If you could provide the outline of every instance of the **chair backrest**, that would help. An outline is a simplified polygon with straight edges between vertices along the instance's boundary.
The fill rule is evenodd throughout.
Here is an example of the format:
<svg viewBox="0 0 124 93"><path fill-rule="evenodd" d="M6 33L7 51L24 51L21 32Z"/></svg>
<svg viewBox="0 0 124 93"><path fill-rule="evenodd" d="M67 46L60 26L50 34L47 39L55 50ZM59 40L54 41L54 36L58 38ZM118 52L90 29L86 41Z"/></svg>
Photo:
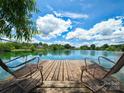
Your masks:
<svg viewBox="0 0 124 93"><path fill-rule="evenodd" d="M26 60L20 64L19 64L15 66L8 66L5 64L11 61L9 61L5 63L1 60L3 59L0 59L0 67L4 68L2 69L4 70L16 78L17 78L16 74L9 68L17 68L25 65L25 66L29 63L36 59L37 58L38 60L37 59L37 64L39 64L39 58L38 57L34 57L35 58L32 58L28 60ZM15 60L19 58L21 57L17 57L16 59L15 57ZM14 59L10 60L13 61L13 60ZM22 57L23 57L23 56L22 55Z"/></svg>
<svg viewBox="0 0 124 93"><path fill-rule="evenodd" d="M124 52L122 55L116 63L110 70L111 71L107 71L109 72L102 78L104 78L118 72L124 65Z"/></svg>
<svg viewBox="0 0 124 93"><path fill-rule="evenodd" d="M5 71L9 73L15 77L17 76L15 75L14 74L4 62L0 59L0 65Z"/></svg>

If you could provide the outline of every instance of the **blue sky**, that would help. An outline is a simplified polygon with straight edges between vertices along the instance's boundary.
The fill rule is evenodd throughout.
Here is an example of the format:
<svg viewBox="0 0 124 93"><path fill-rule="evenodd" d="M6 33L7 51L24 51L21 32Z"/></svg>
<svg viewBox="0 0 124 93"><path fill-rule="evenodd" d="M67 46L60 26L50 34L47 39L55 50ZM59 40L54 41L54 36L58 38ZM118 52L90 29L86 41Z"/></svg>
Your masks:
<svg viewBox="0 0 124 93"><path fill-rule="evenodd" d="M44 42L50 44L56 44L54 43L60 44L64 44L68 43L75 46L88 45L95 44L98 46L105 44L123 44L124 42L124 37L123 39L124 33L124 10L123 8L124 4L124 0L37 0L37 7L40 11L40 12L33 14L32 20L36 21L37 30L38 29L40 33L38 35L34 36L33 41L36 42Z"/></svg>

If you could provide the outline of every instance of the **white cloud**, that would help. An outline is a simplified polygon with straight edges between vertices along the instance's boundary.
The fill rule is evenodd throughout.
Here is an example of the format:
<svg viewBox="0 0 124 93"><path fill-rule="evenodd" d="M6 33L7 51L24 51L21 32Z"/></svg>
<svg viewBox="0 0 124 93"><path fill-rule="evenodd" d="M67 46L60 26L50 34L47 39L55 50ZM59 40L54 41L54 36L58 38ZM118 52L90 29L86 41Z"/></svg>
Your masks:
<svg viewBox="0 0 124 93"><path fill-rule="evenodd" d="M56 16L59 17L64 17L62 16L67 17L69 17L74 19L78 19L82 18L83 19L87 19L89 16L86 14L75 13L69 12L63 12L59 13L55 11L53 11Z"/></svg>
<svg viewBox="0 0 124 93"><path fill-rule="evenodd" d="M72 32L69 32L66 37L66 39L76 39L74 38L80 39L84 39L89 40L90 36L89 37L89 32L85 30L80 28L76 28L76 30Z"/></svg>
<svg viewBox="0 0 124 93"><path fill-rule="evenodd" d="M57 40L51 43L52 44L59 44L63 45L68 44L72 46L79 47L81 45L79 43L75 44L74 42L63 40Z"/></svg>
<svg viewBox="0 0 124 93"><path fill-rule="evenodd" d="M66 37L66 39L75 39L75 38L77 39L84 40L91 43L95 43L97 44L101 43L101 45L105 43L112 44L114 44L122 41L123 38L124 40L124 29L122 17L116 17L118 18L109 19L105 21L103 21L94 25L91 29L87 30L82 28L76 28L75 31L69 32Z"/></svg>
<svg viewBox="0 0 124 93"><path fill-rule="evenodd" d="M37 43L41 42L41 41L33 37L30 42L31 43Z"/></svg>
<svg viewBox="0 0 124 93"><path fill-rule="evenodd" d="M52 42L55 44L59 44L63 45L68 44L72 45L72 43L67 41L64 41L59 40Z"/></svg>
<svg viewBox="0 0 124 93"><path fill-rule="evenodd" d="M61 36L62 33L68 31L68 28L71 27L71 21L69 20L66 21L60 18L58 18L51 14L48 14L42 17L39 17L36 22L37 26L37 28L41 33L41 35L39 35L45 39L48 39L53 38L59 36Z"/></svg>

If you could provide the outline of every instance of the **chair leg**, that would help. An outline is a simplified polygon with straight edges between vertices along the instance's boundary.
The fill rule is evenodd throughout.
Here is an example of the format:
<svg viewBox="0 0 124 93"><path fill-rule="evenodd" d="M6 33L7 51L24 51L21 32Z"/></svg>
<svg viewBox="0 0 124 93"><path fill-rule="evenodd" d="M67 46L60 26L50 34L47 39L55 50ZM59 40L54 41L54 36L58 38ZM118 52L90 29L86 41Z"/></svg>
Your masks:
<svg viewBox="0 0 124 93"><path fill-rule="evenodd" d="M43 76L42 72L43 70L43 66L41 66L39 70L39 67L38 69L40 72L42 83L43 85Z"/></svg>

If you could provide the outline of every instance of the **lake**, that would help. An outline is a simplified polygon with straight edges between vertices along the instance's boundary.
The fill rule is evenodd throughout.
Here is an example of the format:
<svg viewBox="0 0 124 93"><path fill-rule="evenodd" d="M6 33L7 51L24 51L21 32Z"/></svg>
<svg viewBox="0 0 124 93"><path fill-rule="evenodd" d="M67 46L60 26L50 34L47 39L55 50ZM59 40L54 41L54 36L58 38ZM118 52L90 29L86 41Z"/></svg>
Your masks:
<svg viewBox="0 0 124 93"><path fill-rule="evenodd" d="M97 63L98 62L98 58L99 56L103 56L108 58L116 62L119 58L121 56L122 52L118 52L104 51L87 50L86 50L67 50L63 51L57 51L41 52L43 53L37 52L12 52L4 53L0 53L0 58L5 62L6 62L12 59L23 55L27 55L27 60L28 59L30 59L37 56L38 58L39 56L41 61L44 60L65 60L63 59L70 60L84 60L82 59L86 58L93 61ZM9 77L11 75L6 72L0 67L0 80L3 80ZM123 82L124 82L124 78L121 76L124 76L124 68L122 68L117 74L113 75L115 77ZM19 64L25 61L26 59L26 58L22 58L18 59L6 65L10 66L14 66ZM101 60L101 66L106 67L108 68L113 66L113 64L105 60ZM15 68L17 69L13 69L11 70L16 70L20 68ZM32 61L32 63L34 63L37 61Z"/></svg>

